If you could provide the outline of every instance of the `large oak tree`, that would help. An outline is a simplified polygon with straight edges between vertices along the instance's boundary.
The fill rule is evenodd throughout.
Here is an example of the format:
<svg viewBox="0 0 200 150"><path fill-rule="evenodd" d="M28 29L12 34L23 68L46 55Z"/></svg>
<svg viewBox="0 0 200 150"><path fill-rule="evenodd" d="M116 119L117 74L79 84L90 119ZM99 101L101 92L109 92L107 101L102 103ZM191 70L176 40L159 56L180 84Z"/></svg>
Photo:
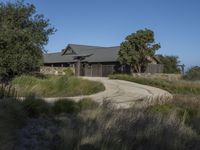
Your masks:
<svg viewBox="0 0 200 150"><path fill-rule="evenodd" d="M9 2L5 3L0 3L0 77L9 77L36 70L42 62L42 55L44 51L44 45L46 45L48 41L48 37L55 32L55 29L50 25L49 20L44 18L44 16L36 13L36 9L34 5L30 4L26 4L22 1L17 1L14 3Z"/></svg>
<svg viewBox="0 0 200 150"><path fill-rule="evenodd" d="M125 41L121 43L119 54L119 56L118 58L121 64L123 64L131 66L133 71L136 72L144 72L149 62L149 57L153 57L155 55L156 49L157 51L160 47L160 44L155 43L154 34L154 32L148 29L144 29L146 30L139 30L135 33L133 33L125 38Z"/></svg>

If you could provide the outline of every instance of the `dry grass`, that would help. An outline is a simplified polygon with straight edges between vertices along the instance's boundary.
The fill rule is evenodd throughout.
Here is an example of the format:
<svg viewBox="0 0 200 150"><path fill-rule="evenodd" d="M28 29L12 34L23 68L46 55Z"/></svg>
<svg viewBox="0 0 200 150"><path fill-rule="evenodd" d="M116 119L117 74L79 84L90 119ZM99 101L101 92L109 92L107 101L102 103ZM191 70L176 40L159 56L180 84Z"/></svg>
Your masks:
<svg viewBox="0 0 200 150"><path fill-rule="evenodd" d="M58 149L59 150L72 149L103 150L118 150L147 149L151 150L162 149L167 149L174 150L179 149L184 150L191 149L195 150L199 149L200 143L200 98L196 96L189 99L188 97L178 95L174 100L165 104L156 104L153 106L138 108L134 107L129 109L114 109L110 103L105 103L100 107L96 107L96 103L94 106L95 109L91 109L93 103L89 100L84 100L80 103L73 103L73 106L85 108L83 110L73 113L63 110L65 108L69 110L68 106L62 108L62 112L54 114L54 110L50 111L53 114L44 116L44 114L49 114L49 110L54 108L53 106L45 104L40 101L27 99L27 102L22 102L15 100L3 99L0 104L0 123L1 121L0 136L1 140L0 145L2 150L11 150L12 146L16 146L16 142L21 144L17 145L17 150L25 146L32 149L41 148L44 150ZM38 102L43 104L42 108L45 108L49 107L47 112L42 109L36 109ZM37 111L36 115L30 115L30 106L32 110ZM21 127L22 127L17 134L14 132ZM27 117L28 115L30 119L23 119ZM25 126L21 126L23 122ZM7 138L2 138L6 135ZM16 141L16 136L19 139ZM11 147L8 147L8 142Z"/></svg>
<svg viewBox="0 0 200 150"><path fill-rule="evenodd" d="M160 79L154 79L138 77L134 77L130 75L122 74L117 74L109 76L112 79L116 79L129 81L152 86L166 90L171 93L174 94L194 95L200 95L200 83L198 82L193 82L181 80L176 81L172 81Z"/></svg>

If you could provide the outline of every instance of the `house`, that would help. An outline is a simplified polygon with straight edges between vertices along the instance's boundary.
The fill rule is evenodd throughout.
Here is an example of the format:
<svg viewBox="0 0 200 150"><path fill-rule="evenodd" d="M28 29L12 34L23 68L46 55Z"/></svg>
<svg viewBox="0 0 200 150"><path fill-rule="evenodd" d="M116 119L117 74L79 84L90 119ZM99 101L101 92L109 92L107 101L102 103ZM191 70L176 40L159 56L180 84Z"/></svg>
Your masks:
<svg viewBox="0 0 200 150"><path fill-rule="evenodd" d="M78 76L107 76L115 72L126 72L130 71L130 68L126 66L121 66L117 59L120 48L119 46L113 47L107 47L91 46L85 45L69 44L66 48L61 51L62 52L44 54L44 66L47 67L71 67L75 70L75 74ZM159 65L159 61L155 59L151 58L151 64L155 66ZM163 69L158 69L155 71L154 69L154 72L161 72L162 70Z"/></svg>

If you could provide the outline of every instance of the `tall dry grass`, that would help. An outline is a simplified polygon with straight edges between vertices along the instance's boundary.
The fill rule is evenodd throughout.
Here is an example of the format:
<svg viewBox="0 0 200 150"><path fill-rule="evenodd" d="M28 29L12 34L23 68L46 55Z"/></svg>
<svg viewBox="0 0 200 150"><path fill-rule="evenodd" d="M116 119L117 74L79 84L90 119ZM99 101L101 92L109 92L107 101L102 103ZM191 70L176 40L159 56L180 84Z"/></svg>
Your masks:
<svg viewBox="0 0 200 150"><path fill-rule="evenodd" d="M12 84L16 89L19 96L26 96L33 95L41 97L65 97L69 96L88 95L93 94L104 90L105 88L103 84L99 82L86 80L72 76L52 76L45 78L39 78L32 76L22 75L24 76L16 77L12 82Z"/></svg>
<svg viewBox="0 0 200 150"><path fill-rule="evenodd" d="M110 79L115 79L124 80L132 82L135 82L141 84L153 86L159 88L166 90L171 93L173 94L177 94L194 95L200 95L200 83L196 82L184 81L185 80L172 81L161 79L154 79L139 77L134 77L130 75L122 74L115 74L110 76Z"/></svg>

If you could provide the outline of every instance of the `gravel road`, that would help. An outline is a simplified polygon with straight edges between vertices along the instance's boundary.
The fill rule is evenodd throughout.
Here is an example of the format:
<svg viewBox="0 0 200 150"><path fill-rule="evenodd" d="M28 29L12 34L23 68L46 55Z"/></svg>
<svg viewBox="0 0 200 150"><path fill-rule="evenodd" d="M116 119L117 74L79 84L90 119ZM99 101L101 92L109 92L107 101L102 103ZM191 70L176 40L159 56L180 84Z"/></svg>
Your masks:
<svg viewBox="0 0 200 150"><path fill-rule="evenodd" d="M102 82L106 88L105 91L95 94L87 96L69 97L67 97L76 101L86 97L89 97L98 102L101 103L105 100L109 101L116 106L122 108L127 108L131 106L132 105L147 106L159 103L164 103L167 101L171 100L173 97L170 93L164 90L149 86L139 84L131 82L120 80L112 80L108 78L96 77L82 77L85 79L97 81ZM59 99L65 99L66 97L59 97L55 98L44 98L45 100L49 102L53 102Z"/></svg>

